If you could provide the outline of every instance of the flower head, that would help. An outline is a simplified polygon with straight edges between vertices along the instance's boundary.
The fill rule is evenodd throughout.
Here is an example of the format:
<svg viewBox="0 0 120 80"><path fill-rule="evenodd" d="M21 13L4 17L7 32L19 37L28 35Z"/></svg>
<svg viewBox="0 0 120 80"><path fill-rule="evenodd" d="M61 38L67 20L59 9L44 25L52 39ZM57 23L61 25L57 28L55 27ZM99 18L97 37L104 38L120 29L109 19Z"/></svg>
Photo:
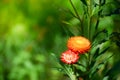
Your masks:
<svg viewBox="0 0 120 80"><path fill-rule="evenodd" d="M76 53L70 50L66 50L68 51L63 52L61 56L61 61L67 64L73 64L77 62L79 58L79 55L76 51Z"/></svg>
<svg viewBox="0 0 120 80"><path fill-rule="evenodd" d="M71 50L75 52L79 52L81 54L87 52L90 48L91 47L90 44L91 44L89 40L84 37L80 36L75 36L77 37L72 37L68 40L67 47Z"/></svg>

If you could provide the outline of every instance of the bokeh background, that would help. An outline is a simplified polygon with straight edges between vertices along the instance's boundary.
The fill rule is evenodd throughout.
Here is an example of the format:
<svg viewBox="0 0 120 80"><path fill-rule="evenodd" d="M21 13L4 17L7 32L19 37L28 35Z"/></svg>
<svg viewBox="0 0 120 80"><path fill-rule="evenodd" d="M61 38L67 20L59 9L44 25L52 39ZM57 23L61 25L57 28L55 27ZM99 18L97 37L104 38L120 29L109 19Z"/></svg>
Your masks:
<svg viewBox="0 0 120 80"><path fill-rule="evenodd" d="M53 54L55 54L58 58L61 53L67 49L66 46L66 42L69 37L73 35L79 35L78 25L79 21L72 17L69 10L69 8L72 12L73 10L69 2L69 0L0 0L0 80L63 80L61 79L66 80L65 79L62 73L57 70L56 67L60 65L57 63L52 55ZM114 3L115 4L108 5L104 10L106 17L102 18L101 21L99 30L100 29L107 27L106 28L110 34L113 30L114 31L120 32L120 9L116 8L120 8L119 4L119 0L108 0L109 1L113 1ZM120 64L120 50L119 52L120 47L113 43L113 48L111 48L110 52L113 52L117 55L112 58L111 65ZM74 4L75 4L77 9L81 12L78 13L82 14L82 9L80 4L78 4L80 0L74 0ZM113 16L110 15L113 14ZM106 21L108 22L103 22Z"/></svg>

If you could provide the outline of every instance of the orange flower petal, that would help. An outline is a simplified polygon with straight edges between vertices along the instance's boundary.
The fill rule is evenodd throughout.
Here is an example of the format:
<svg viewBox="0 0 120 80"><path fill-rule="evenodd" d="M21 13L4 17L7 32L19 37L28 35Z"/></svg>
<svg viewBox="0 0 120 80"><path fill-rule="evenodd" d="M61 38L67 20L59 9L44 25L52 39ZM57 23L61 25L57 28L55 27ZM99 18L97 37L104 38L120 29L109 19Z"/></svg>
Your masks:
<svg viewBox="0 0 120 80"><path fill-rule="evenodd" d="M77 37L72 37L68 40L67 47L71 50L77 52L79 52L81 54L86 52L90 49L91 45L90 41L84 37L80 36L75 36Z"/></svg>

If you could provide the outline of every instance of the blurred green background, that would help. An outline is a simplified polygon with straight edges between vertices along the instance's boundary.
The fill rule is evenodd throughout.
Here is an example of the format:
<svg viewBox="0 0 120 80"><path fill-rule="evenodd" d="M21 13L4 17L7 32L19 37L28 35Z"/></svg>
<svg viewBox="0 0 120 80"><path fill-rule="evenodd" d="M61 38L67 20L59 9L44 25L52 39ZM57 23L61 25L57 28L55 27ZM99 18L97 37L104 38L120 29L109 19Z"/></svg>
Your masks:
<svg viewBox="0 0 120 80"><path fill-rule="evenodd" d="M0 0L0 80L60 80L64 79L64 77L55 67L58 65L54 59L51 55L53 53L57 55L58 57L65 49L66 51L66 40L67 40L69 36L75 35L79 35L79 32L76 26L79 22L69 14L69 10L67 9L71 9L71 11L73 11L71 6L68 0ZM107 17L103 18L103 19L100 25L104 27L99 27L101 28L108 26L104 21L105 20L108 22L109 26L108 29L110 33L113 31L120 31L120 18L119 14L115 14L114 16ZM82 11L80 4L76 4L80 1L79 0L75 0L77 1L74 1L78 10ZM112 8L113 10L117 7L114 4L113 6L106 8L107 12L113 11L110 9ZM120 56L118 56L117 60L114 60L113 63L119 61ZM113 49L117 52L115 53L120 53L120 52L115 50L117 46L113 46L115 47ZM68 21L69 23L65 22ZM82 14L82 12L79 13Z"/></svg>

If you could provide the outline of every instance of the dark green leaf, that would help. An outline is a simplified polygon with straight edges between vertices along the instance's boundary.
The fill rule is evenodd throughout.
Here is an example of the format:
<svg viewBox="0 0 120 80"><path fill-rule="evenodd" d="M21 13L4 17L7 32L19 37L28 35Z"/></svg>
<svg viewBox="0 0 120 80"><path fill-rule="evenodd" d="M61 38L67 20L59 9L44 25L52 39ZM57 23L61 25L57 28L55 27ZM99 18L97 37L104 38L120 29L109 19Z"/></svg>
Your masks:
<svg viewBox="0 0 120 80"><path fill-rule="evenodd" d="M119 3L116 1L111 1L109 2L104 5L103 5L102 9L103 7L102 16L102 17L106 16L110 16L116 14L120 14L120 5L119 7L120 4L120 3Z"/></svg>
<svg viewBox="0 0 120 80"><path fill-rule="evenodd" d="M107 48L100 52L100 48L97 49L96 52L93 57L91 64L91 66L93 66L97 60L98 56L99 57L107 51L110 47L107 47ZM102 62L101 64L103 64Z"/></svg>
<svg viewBox="0 0 120 80"><path fill-rule="evenodd" d="M96 58L99 54L100 49L99 46L96 50L95 54L94 54L93 58Z"/></svg>
<svg viewBox="0 0 120 80"><path fill-rule="evenodd" d="M112 57L114 56L112 55L106 58L101 62L97 65L93 67L92 67L91 71L91 75L94 75L101 67L103 65Z"/></svg>
<svg viewBox="0 0 120 80"><path fill-rule="evenodd" d="M90 65L91 67L95 64L97 56L99 55L100 48L98 47L92 57L92 60Z"/></svg>
<svg viewBox="0 0 120 80"><path fill-rule="evenodd" d="M71 36L75 36L74 35L70 30L68 27L64 26L63 28L67 35Z"/></svg>
<svg viewBox="0 0 120 80"><path fill-rule="evenodd" d="M110 35L110 39L114 42L115 42L118 47L120 47L120 33L116 32L114 32Z"/></svg>
<svg viewBox="0 0 120 80"><path fill-rule="evenodd" d="M103 5L106 3L106 0L100 0L100 4Z"/></svg>
<svg viewBox="0 0 120 80"><path fill-rule="evenodd" d="M74 17L78 19L78 17L70 10L68 10L68 14L69 13Z"/></svg>
<svg viewBox="0 0 120 80"><path fill-rule="evenodd" d="M86 5L87 5L87 4L86 0L79 0L82 1L83 4Z"/></svg>
<svg viewBox="0 0 120 80"><path fill-rule="evenodd" d="M93 39L94 43L93 41L92 46L94 46L94 47L99 44L101 44L109 40L108 31L106 29L102 29L104 30L97 32L93 37Z"/></svg>
<svg viewBox="0 0 120 80"><path fill-rule="evenodd" d="M116 36L118 36L119 35L120 37L120 33L118 32L113 32L112 34L111 32L111 37Z"/></svg>
<svg viewBox="0 0 120 80"><path fill-rule="evenodd" d="M103 39L99 41L98 40L93 42L92 45L92 47L96 47L98 45L106 42L107 41L108 41L107 37L106 39Z"/></svg>
<svg viewBox="0 0 120 80"><path fill-rule="evenodd" d="M94 1L96 4L101 6L105 4L106 0L94 0Z"/></svg>
<svg viewBox="0 0 120 80"><path fill-rule="evenodd" d="M120 41L118 41L117 40L116 45L120 47Z"/></svg>
<svg viewBox="0 0 120 80"><path fill-rule="evenodd" d="M104 30L98 32L93 36L93 40L94 40L101 34L103 34L108 35L108 31L106 29L102 29Z"/></svg>
<svg viewBox="0 0 120 80"><path fill-rule="evenodd" d="M116 74L117 76L120 72L120 61L118 62L110 69L109 69L105 75L105 76L109 76L109 79L107 80L118 80L115 78L117 78Z"/></svg>
<svg viewBox="0 0 120 80"><path fill-rule="evenodd" d="M110 36L110 37L112 40L113 41L117 41L118 40L119 42L120 38L120 33L117 32L113 32Z"/></svg>
<svg viewBox="0 0 120 80"><path fill-rule="evenodd" d="M103 54L111 47L107 47L107 48L100 52L99 55Z"/></svg>
<svg viewBox="0 0 120 80"><path fill-rule="evenodd" d="M76 69L81 71L84 72L86 71L86 69L84 65L80 64L79 65L75 64L74 63L74 67L76 67Z"/></svg>
<svg viewBox="0 0 120 80"><path fill-rule="evenodd" d="M100 63L93 71L92 75L93 75L106 63Z"/></svg>
<svg viewBox="0 0 120 80"><path fill-rule="evenodd" d="M105 76L106 76L106 73L112 68L109 67L109 63L106 63L102 72L102 75Z"/></svg>

